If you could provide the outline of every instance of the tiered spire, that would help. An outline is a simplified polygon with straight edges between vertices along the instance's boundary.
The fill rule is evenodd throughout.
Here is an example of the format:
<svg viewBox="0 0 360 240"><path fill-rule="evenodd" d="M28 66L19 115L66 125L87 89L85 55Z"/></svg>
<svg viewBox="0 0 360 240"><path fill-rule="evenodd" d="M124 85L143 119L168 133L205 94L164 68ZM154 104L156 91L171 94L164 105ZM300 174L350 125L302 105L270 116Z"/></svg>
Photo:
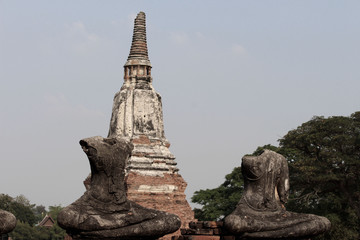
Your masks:
<svg viewBox="0 0 360 240"><path fill-rule="evenodd" d="M146 17L144 12L139 12L137 16L134 21L134 29L133 34L132 43L129 56L125 65L125 66L134 65L144 65L151 66L151 64L149 60L148 53L146 35Z"/></svg>
<svg viewBox="0 0 360 240"><path fill-rule="evenodd" d="M134 21L134 29L132 43L128 60L133 59L139 59L148 60L148 52L146 38L146 24L145 17L146 17L144 12L140 12Z"/></svg>

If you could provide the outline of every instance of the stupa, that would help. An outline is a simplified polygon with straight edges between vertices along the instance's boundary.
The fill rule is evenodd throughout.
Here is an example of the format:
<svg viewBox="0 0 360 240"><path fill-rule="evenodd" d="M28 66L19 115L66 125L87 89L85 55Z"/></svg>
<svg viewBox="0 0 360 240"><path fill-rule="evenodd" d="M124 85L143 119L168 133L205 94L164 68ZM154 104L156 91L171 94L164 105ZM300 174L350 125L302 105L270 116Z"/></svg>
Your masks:
<svg viewBox="0 0 360 240"><path fill-rule="evenodd" d="M180 217L182 223L182 227L187 227L189 222L194 220L194 214L187 200L184 192L187 184L178 172L180 170L176 167L175 156L169 151L170 143L166 138L164 132L162 104L161 97L154 89L152 85L151 64L148 55L146 32L145 13L140 11L135 20L131 49L127 61L124 66L124 82L119 92L115 93L108 137L121 137L130 141L134 146L131 156L127 163L126 170L127 198L145 207L164 211L175 214Z"/></svg>

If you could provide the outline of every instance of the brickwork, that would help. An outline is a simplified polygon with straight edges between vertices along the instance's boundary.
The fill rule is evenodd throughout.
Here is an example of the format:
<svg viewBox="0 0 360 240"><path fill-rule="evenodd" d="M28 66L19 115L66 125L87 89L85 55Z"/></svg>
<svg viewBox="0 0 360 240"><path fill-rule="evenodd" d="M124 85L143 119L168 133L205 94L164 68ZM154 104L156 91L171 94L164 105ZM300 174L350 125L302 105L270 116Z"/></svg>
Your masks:
<svg viewBox="0 0 360 240"><path fill-rule="evenodd" d="M192 210L185 197L184 191L187 185L180 174L164 174L164 176L145 176L134 172L130 172L127 177L127 195L129 199L134 201L141 205L146 207L164 211L178 215L182 221L182 228L186 227L190 222L194 220L194 216ZM149 186L152 188L145 188L142 186Z"/></svg>
<svg viewBox="0 0 360 240"><path fill-rule="evenodd" d="M230 234L224 229L222 221L198 221L196 222L194 221L189 223L188 228L184 228L180 229L181 235L174 236L173 235L172 240L235 240L235 236L234 236Z"/></svg>
<svg viewBox="0 0 360 240"><path fill-rule="evenodd" d="M148 53L146 35L146 23L145 14L144 12L140 12L134 21L134 31L133 36L132 43L128 60L133 59L144 59L148 60Z"/></svg>
<svg viewBox="0 0 360 240"><path fill-rule="evenodd" d="M137 16L134 22L134 29L132 43L129 56L124 66L124 82L119 92L115 94L109 133L108 137L121 137L127 139L133 143L134 147L130 158L127 162L126 171L127 198L145 207L151 208L175 214L179 216L182 222L182 227L186 227L192 221L194 221L194 214L187 200L184 192L186 188L187 184L178 172L179 170L176 166L175 157L169 150L170 144L166 138L164 130L161 96L155 91L152 85L151 69L152 67L148 55L146 36L145 13L140 12ZM161 239L170 239L172 235L167 235ZM174 234L180 235L180 230Z"/></svg>

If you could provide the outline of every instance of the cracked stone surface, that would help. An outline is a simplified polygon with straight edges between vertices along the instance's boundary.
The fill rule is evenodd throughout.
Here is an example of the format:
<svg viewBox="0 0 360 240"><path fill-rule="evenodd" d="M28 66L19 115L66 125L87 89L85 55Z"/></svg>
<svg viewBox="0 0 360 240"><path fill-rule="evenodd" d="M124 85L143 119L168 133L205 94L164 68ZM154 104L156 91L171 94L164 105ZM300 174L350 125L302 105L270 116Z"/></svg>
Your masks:
<svg viewBox="0 0 360 240"><path fill-rule="evenodd" d="M61 227L67 230L67 232L74 239L154 239L175 231L179 228L181 223L179 218L175 215L143 207L127 199L126 195L125 176L125 164L130 155L133 148L132 144L122 139L116 138L112 138L92 137L81 140L80 143L89 160L91 168L91 178L89 187L82 197L62 210L58 216L58 222Z"/></svg>
<svg viewBox="0 0 360 240"><path fill-rule="evenodd" d="M146 29L145 12L140 12L134 21L134 28L131 48L127 61L124 67L124 82L119 92L115 93L109 130L108 137L122 137L127 139L133 143L134 147L132 155L127 165L127 171L133 171L143 175L155 175L172 174L178 172L177 164L173 155L169 150L170 145L165 136L164 130L162 106L161 96L154 89L152 83L151 69L152 67L148 55L146 36Z"/></svg>
<svg viewBox="0 0 360 240"><path fill-rule="evenodd" d="M3 234L9 233L10 232L15 228L16 224L16 220L15 216L11 213L0 209L0 235Z"/></svg>
<svg viewBox="0 0 360 240"><path fill-rule="evenodd" d="M165 135L163 119L162 98L155 90L152 83L153 79L151 74L152 66L149 59L146 36L146 29L145 12L140 12L135 19L132 41L129 55L124 67L124 81L119 91L114 95L113 105L108 137L120 137L129 140L134 146L131 156L127 162L125 172L126 170L127 195L129 199L145 207L151 208L175 214L181 218L183 228L187 226L189 222L194 220L194 214L189 204L186 199L185 191L187 184L180 174L175 157L169 149L170 144ZM166 239L170 239L169 235Z"/></svg>
<svg viewBox="0 0 360 240"><path fill-rule="evenodd" d="M295 213L287 211L284 206L288 199L289 189L289 175L287 161L282 155L266 149L265 152L259 156L244 156L242 160L242 172L244 179L245 187L244 192L234 212L227 216L224 221L226 229L233 234L248 239L284 239L315 236L329 230L331 226L330 222L327 218L310 214Z"/></svg>

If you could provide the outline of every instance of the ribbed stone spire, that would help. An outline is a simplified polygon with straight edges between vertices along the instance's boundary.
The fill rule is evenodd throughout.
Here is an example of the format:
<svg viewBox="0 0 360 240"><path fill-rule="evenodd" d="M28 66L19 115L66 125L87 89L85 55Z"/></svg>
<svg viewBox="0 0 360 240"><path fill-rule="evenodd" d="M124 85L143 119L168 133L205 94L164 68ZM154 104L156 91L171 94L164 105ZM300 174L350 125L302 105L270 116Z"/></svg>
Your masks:
<svg viewBox="0 0 360 240"><path fill-rule="evenodd" d="M148 55L148 53L146 35L146 21L145 19L146 17L144 12L139 12L137 16L134 21L134 29L133 34L132 43L129 56L125 65L125 66L132 65L146 65L151 66Z"/></svg>

